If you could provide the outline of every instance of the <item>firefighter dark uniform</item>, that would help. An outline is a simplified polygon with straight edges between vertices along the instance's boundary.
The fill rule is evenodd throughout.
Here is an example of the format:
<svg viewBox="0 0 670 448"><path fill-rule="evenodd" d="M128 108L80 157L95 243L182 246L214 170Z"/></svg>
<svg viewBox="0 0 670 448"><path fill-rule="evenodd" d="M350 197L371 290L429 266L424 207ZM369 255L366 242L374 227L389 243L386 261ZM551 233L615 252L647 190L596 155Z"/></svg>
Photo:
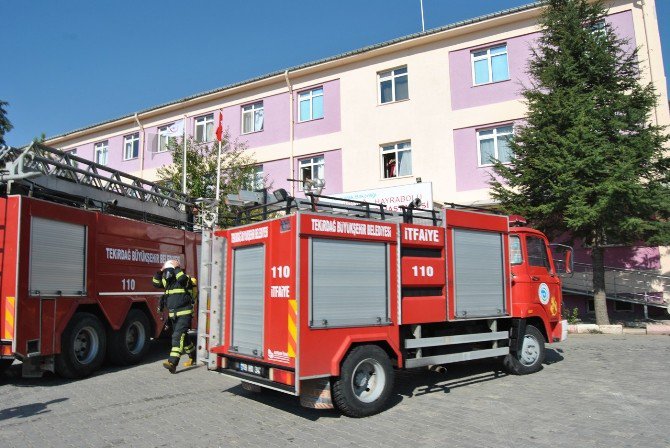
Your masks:
<svg viewBox="0 0 670 448"><path fill-rule="evenodd" d="M162 270L156 273L153 278L153 286L165 289L165 294L160 298L159 313L166 307L173 326L172 339L172 345L169 357L163 364L171 373L175 373L181 354L189 354L189 359L184 366L190 366L195 364L195 347L188 332L190 328L193 314L193 299L189 290L191 279L176 263L166 262Z"/></svg>

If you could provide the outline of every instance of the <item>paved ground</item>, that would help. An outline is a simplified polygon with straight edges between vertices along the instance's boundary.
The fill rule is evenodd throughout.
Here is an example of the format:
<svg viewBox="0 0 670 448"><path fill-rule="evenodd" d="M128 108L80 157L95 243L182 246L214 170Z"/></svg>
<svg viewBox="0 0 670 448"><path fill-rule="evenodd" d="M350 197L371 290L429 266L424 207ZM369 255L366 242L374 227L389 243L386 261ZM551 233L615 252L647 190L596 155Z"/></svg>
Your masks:
<svg viewBox="0 0 670 448"><path fill-rule="evenodd" d="M15 366L0 382L0 447L59 447L250 446L258 447L309 446L549 447L670 447L670 388L670 336L607 335L572 335L567 342L553 345L542 372L522 378L496 373L492 363L482 363L441 373L423 371L399 374L391 407L379 415L362 419L345 418L332 411L318 411L301 408L295 398L271 391L255 394L243 390L236 381L197 367L172 376L159 365L167 348L161 341L152 348L151 359L143 365L125 369L108 368L92 378L70 383L52 376L37 380L17 379Z"/></svg>

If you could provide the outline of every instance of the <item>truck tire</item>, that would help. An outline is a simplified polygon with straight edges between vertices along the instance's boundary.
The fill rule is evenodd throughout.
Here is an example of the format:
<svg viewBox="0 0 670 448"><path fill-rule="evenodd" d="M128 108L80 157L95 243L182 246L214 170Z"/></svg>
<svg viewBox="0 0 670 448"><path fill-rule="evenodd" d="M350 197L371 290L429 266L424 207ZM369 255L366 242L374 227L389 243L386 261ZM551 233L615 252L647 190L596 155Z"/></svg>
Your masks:
<svg viewBox="0 0 670 448"><path fill-rule="evenodd" d="M392 392L394 380L394 372L389 358L385 351L375 345L366 345L356 347L348 353L342 365L340 377L335 380L332 389L334 402L342 413L351 417L363 417L380 412L388 400Z"/></svg>
<svg viewBox="0 0 670 448"><path fill-rule="evenodd" d="M541 370L545 355L545 344L544 337L540 331L534 325L527 325L521 350L516 353L511 353L505 356L503 360L503 366L508 373L518 375L523 375L533 373Z"/></svg>
<svg viewBox="0 0 670 448"><path fill-rule="evenodd" d="M107 348L109 360L116 365L129 365L136 364L142 360L146 354L149 348L149 343L150 327L149 320L143 311L136 309L131 309L128 314L121 328L117 331L111 332L109 343Z"/></svg>
<svg viewBox="0 0 670 448"><path fill-rule="evenodd" d="M96 316L89 313L81 312L74 315L62 335L61 340L61 353L55 358L55 368L57 373L63 377L75 379L88 376L100 367L104 359L106 350L106 334L104 326Z"/></svg>
<svg viewBox="0 0 670 448"><path fill-rule="evenodd" d="M13 363L14 359L0 359L0 375L4 373Z"/></svg>

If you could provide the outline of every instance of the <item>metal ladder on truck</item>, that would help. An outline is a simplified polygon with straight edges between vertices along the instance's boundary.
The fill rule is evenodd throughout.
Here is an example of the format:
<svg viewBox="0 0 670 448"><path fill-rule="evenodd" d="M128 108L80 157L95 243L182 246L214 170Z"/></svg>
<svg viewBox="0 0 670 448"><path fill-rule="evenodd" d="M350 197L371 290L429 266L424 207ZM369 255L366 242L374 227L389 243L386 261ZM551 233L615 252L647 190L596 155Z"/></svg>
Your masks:
<svg viewBox="0 0 670 448"><path fill-rule="evenodd" d="M0 184L6 183L6 194L21 194L64 204L98 210L114 215L176 227L184 227L192 231L194 205L189 197L183 193L77 156L39 143L34 143L24 148L4 147L0 148Z"/></svg>
<svg viewBox="0 0 670 448"><path fill-rule="evenodd" d="M205 364L211 371L217 367L216 362L217 357L208 351L211 347L223 344L223 319L225 315L225 283L226 261L225 253L226 249L226 239L215 235L211 228L203 228L201 244L201 257L199 274L200 278L199 287L198 316L197 364Z"/></svg>

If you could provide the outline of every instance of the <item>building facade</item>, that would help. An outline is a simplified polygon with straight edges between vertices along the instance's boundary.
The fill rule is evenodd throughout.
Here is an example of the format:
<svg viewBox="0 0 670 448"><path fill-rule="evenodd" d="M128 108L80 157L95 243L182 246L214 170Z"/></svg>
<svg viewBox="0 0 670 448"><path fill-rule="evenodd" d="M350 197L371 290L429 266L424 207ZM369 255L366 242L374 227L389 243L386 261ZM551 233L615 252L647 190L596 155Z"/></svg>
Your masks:
<svg viewBox="0 0 670 448"><path fill-rule="evenodd" d="M158 168L173 161L166 149L166 133L170 125L184 120L186 134L200 141L212 141L220 110L231 137L247 144L258 164L257 171L274 188L283 188L300 197L303 185L286 179L325 179L324 195L431 182L433 204L448 202L485 206L491 204L488 185L492 157L503 161L509 156L507 141L526 112L520 92L529 81L525 71L533 44L539 35L538 19L542 6L533 4L469 20L296 67L169 103L48 139L47 144L152 181ZM654 82L660 100L651 120L661 125L670 125L667 91L654 1L613 0L604 24L628 40L631 48L639 47L643 83ZM670 275L670 252L665 248L628 248L631 261L643 253L655 260L644 268Z"/></svg>

